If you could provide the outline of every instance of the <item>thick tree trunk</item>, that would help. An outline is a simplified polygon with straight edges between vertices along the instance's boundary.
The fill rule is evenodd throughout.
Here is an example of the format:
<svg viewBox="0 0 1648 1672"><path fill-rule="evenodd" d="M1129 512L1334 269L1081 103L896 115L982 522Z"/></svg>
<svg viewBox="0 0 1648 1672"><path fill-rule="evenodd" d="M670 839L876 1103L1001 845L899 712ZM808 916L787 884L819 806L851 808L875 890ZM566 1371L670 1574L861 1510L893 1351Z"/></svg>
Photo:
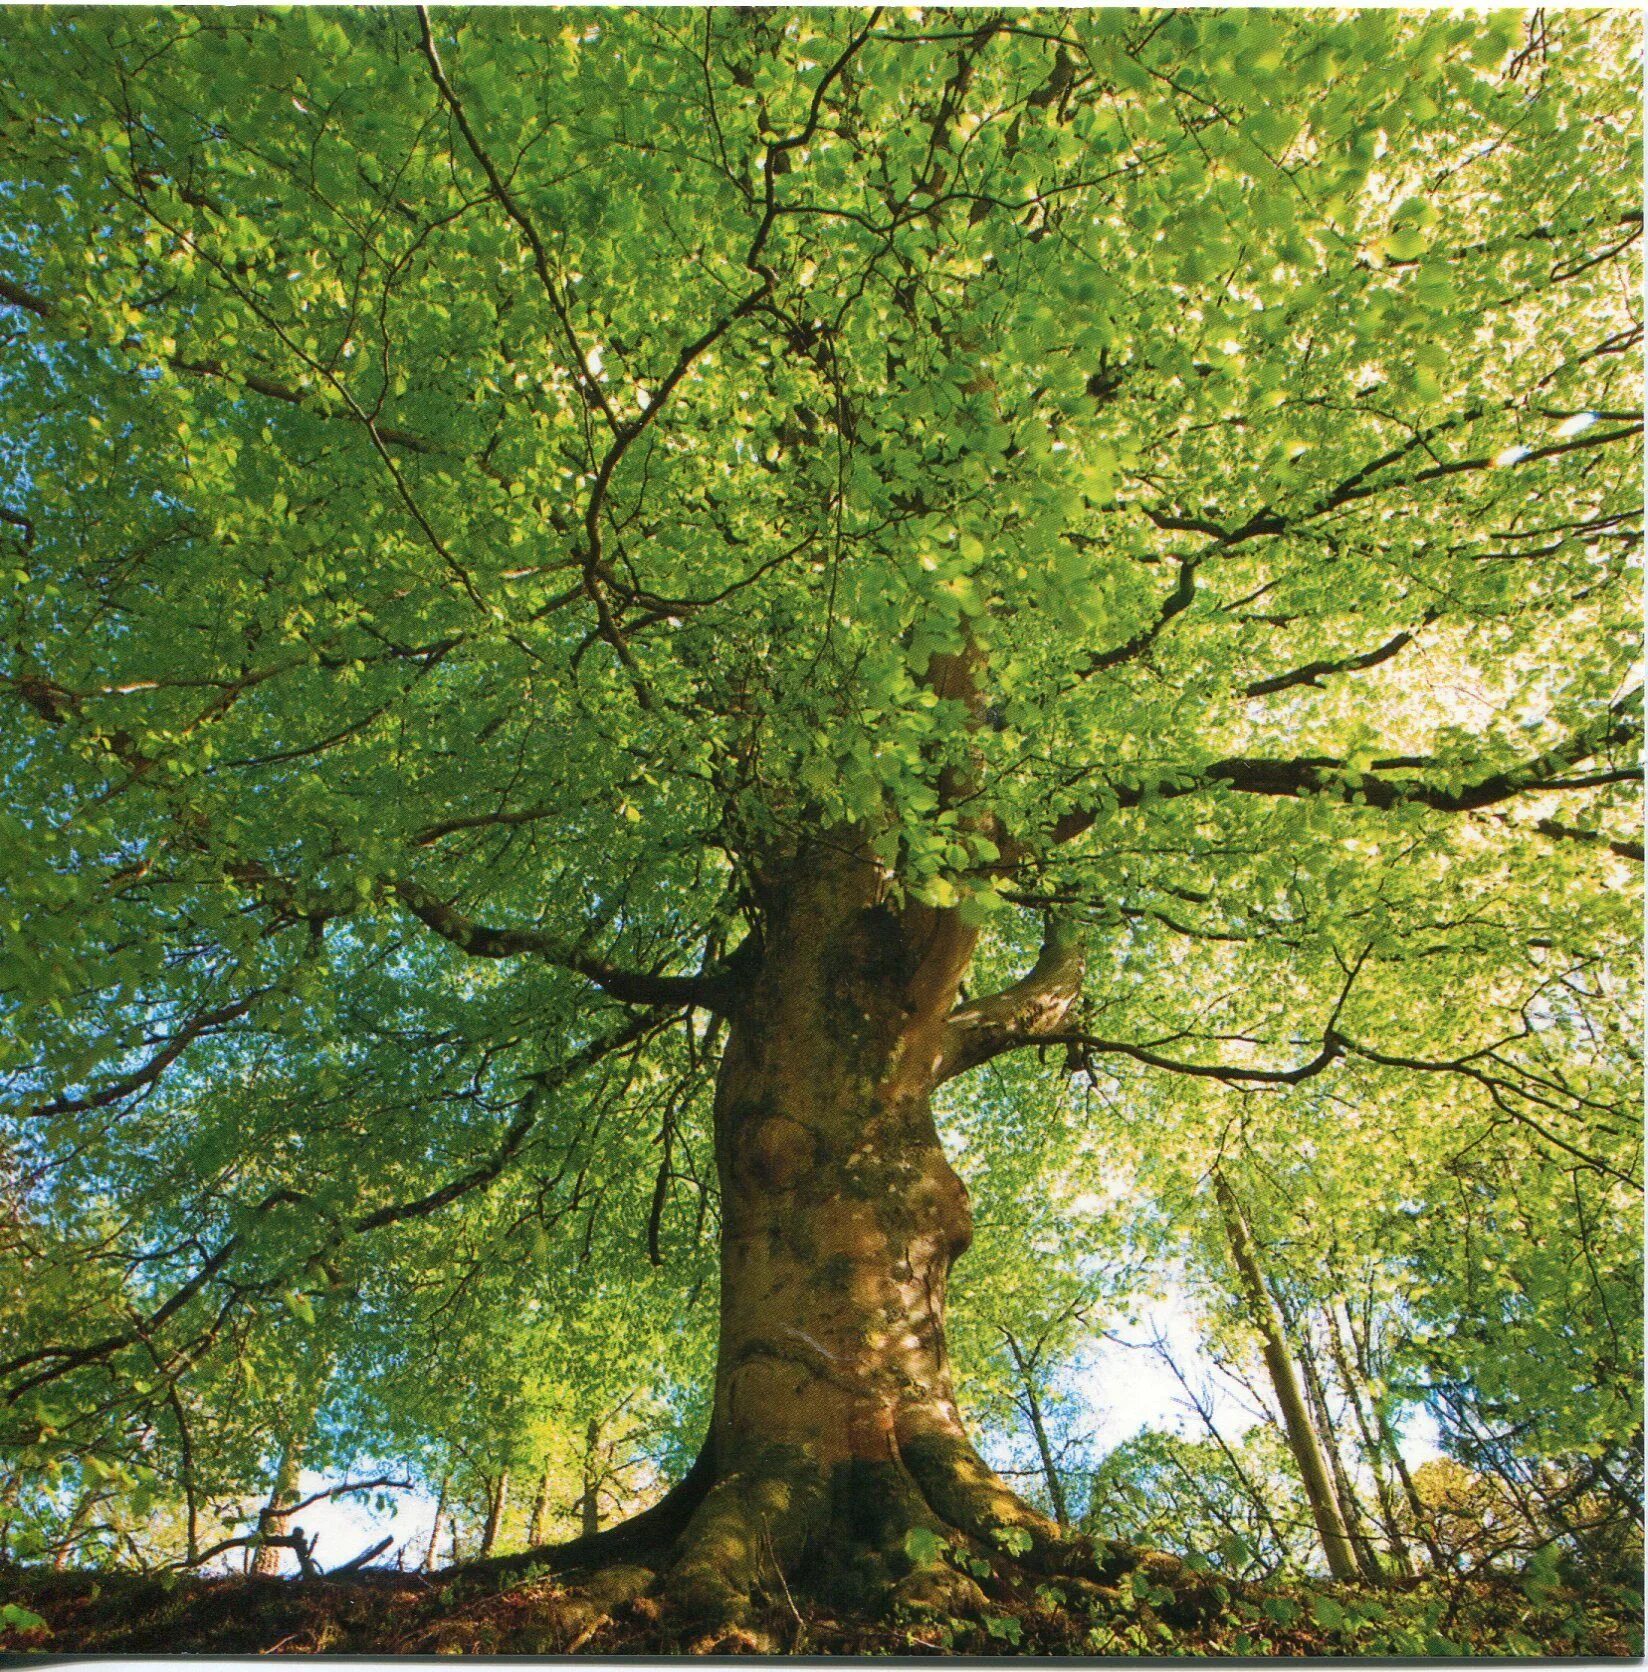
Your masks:
<svg viewBox="0 0 1648 1672"><path fill-rule="evenodd" d="M976 1455L955 1402L943 1327L949 1269L972 1237L967 1190L941 1151L930 1096L959 1050L950 1018L974 938L954 913L886 902L884 872L864 855L817 848L764 887L761 948L731 1014L714 1107L722 1206L721 1319L709 1472L715 1483L693 1517L669 1589L706 1607L732 1608L758 1584L793 1579L804 1553L812 1576L833 1550L855 1552L849 1567L884 1581L902 1571L905 1536L916 1527L988 1537L1013 1528L1045 1546L1058 1529L1015 1497Z"/></svg>
<svg viewBox="0 0 1648 1672"><path fill-rule="evenodd" d="M954 1396L943 1322L949 1271L972 1237L967 1191L941 1150L930 1101L941 1081L1057 1026L1080 989L1080 946L1055 930L1034 970L1008 990L956 1008L975 937L956 911L891 901L887 875L862 842L821 842L756 878L759 934L739 957L736 987L720 995L727 1028L713 1108L721 1205L721 1326L710 1433L689 1476L649 1512L565 1547L562 1564L601 1564L600 1609L622 1590L652 1589L664 1605L710 1626L700 1649L751 1618L758 1597L782 1597L802 1584L854 1608L889 1602L973 1614L985 1605L979 1586L955 1565L921 1560L908 1536L918 1530L986 1554L1010 1547L1023 1564L1095 1579L1113 1577L1134 1558L1072 1537L1012 1493L973 1449Z"/></svg>
<svg viewBox="0 0 1648 1672"><path fill-rule="evenodd" d="M1353 1581L1358 1578L1358 1564L1287 1340L1281 1316L1267 1285L1248 1225L1235 1196L1221 1173L1215 1170L1214 1183L1234 1263L1249 1305L1250 1317L1260 1336L1266 1364L1283 1418L1285 1435L1295 1460L1330 1571L1335 1579Z"/></svg>

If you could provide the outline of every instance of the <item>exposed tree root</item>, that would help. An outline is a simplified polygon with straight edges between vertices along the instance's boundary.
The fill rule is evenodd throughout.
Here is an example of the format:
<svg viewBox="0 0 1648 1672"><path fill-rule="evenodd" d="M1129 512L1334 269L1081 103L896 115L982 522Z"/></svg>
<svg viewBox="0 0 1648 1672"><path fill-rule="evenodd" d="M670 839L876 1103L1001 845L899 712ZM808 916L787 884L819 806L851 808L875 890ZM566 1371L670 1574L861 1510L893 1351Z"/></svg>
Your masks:
<svg viewBox="0 0 1648 1672"><path fill-rule="evenodd" d="M560 1653L644 1647L647 1652L790 1653L859 1641L893 1649L913 1632L949 1637L1012 1617L1033 1621L1046 1615L1045 1585L1089 1616L1149 1616L1183 1628L1211 1618L1237 1589L1189 1573L1173 1558L1069 1536L1011 1492L965 1441L947 1435L911 1437L899 1458L821 1466L794 1448L772 1447L753 1467L715 1480L702 1460L653 1510L588 1539L425 1575L369 1571L314 1580L123 1581L132 1605L98 1628L97 1647L124 1650L183 1647L197 1639L223 1648L319 1651ZM89 1602L72 1591L77 1576L60 1575L42 1593L42 1613L57 1613L56 1595L84 1613Z"/></svg>
<svg viewBox="0 0 1648 1672"><path fill-rule="evenodd" d="M178 1576L14 1570L7 1581L8 1595L43 1618L44 1625L0 1637L0 1650L72 1654L190 1653L210 1655L466 1653L668 1655L691 1651L835 1654L986 1653L1227 1656L1527 1654L1530 1641L1551 1655L1626 1656L1640 1653L1641 1593L1605 1586L1601 1595L1561 1589L1534 1604L1517 1576L1408 1580L1373 1591L1311 1579L1254 1590L1189 1574L1173 1559L1143 1552L1119 1585L1035 1574L1004 1556L985 1566L982 1547L955 1528L942 1560L893 1562L869 1544L815 1561L810 1550L795 1571L764 1570L738 1620L686 1620L668 1601L669 1551L653 1565L613 1561L553 1576L499 1578L460 1568L433 1577L378 1569L312 1579ZM879 1611L831 1596L825 1575L876 1575ZM1185 1579L1224 1594L1203 1619L1175 1615ZM981 1579L961 1567L975 1561L985 1570Z"/></svg>
<svg viewBox="0 0 1648 1672"><path fill-rule="evenodd" d="M1152 1587L1173 1589L1175 1611L1187 1620L1204 1612L1190 1592L1213 1590L1170 1558L1067 1534L1011 1491L966 1441L944 1433L911 1436L897 1461L855 1461L826 1470L791 1450L776 1447L753 1468L711 1481L702 1461L654 1510L591 1538L452 1571L456 1586L491 1598L504 1588L531 1599L530 1620L506 1639L512 1648L561 1653L586 1646L610 1622L644 1623L688 1652L785 1652L785 1621L799 1627L802 1603L868 1619L968 1621L985 1617L996 1600L1052 1578L1096 1604L1119 1597L1114 1587L1137 1567ZM462 1628L462 1607L425 1645Z"/></svg>

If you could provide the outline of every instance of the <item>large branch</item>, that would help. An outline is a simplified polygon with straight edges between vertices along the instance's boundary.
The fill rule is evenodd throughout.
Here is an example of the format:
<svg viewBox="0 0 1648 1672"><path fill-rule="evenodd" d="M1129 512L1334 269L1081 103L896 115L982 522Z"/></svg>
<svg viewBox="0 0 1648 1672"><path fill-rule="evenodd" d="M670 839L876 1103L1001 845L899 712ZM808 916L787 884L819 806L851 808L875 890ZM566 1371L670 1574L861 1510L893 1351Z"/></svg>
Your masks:
<svg viewBox="0 0 1648 1672"><path fill-rule="evenodd" d="M1292 531L1303 524L1361 500L1399 490L1419 488L1460 475L1484 473L1505 468L1498 452L1437 463L1408 475L1376 480L1371 479L1423 448L1444 431L1485 415L1477 409L1418 433L1406 443L1374 459L1321 495L1317 500L1294 511L1278 512L1267 506L1258 511L1240 527L1223 534L1218 544L1228 549L1259 537L1272 537ZM1594 431L1534 448L1516 458L1518 468L1563 455L1632 440L1643 433L1643 424L1638 420L1607 431Z"/></svg>
<svg viewBox="0 0 1648 1672"><path fill-rule="evenodd" d="M392 891L409 912L437 934L472 956L499 959L530 955L584 976L611 996L627 1003L689 1005L721 1010L730 1002L731 972L727 967L693 976L668 975L622 969L564 939L538 929L484 927L409 879L395 881Z"/></svg>
<svg viewBox="0 0 1648 1672"><path fill-rule="evenodd" d="M1570 1094L1570 1106L1563 1106L1541 1092L1525 1071L1507 1062L1491 1047L1451 1059L1433 1060L1392 1054L1351 1038L1339 1030L1339 1017L1349 990L1348 981L1314 1055L1296 1064L1282 1068L1184 1060L1165 1056L1154 1046L1102 1038L1085 1032L1053 1030L1040 1043L1065 1044L1084 1067L1092 1056L1121 1056L1152 1069L1190 1078L1210 1079L1237 1086L1292 1086L1313 1079L1343 1059L1357 1059L1382 1067L1421 1073L1453 1076L1479 1087L1502 1114L1533 1132L1537 1138L1592 1169L1637 1189L1641 1182L1552 1130L1549 1122L1532 1112L1536 1109L1569 1117L1582 1116L1593 1104Z"/></svg>
<svg viewBox="0 0 1648 1672"><path fill-rule="evenodd" d="M1142 506L1145 515L1161 530L1203 533L1212 543L1194 562L1260 538L1271 538L1292 532L1307 522L1368 498L1396 490L1421 488L1457 476L1505 469L1500 450L1448 461L1438 460L1431 444L1446 436L1492 415L1523 412L1543 415L1539 408L1528 407L1525 394L1492 406L1474 404L1411 434L1402 442L1369 460L1309 501L1284 511L1264 504L1238 525L1227 526L1209 517L1160 506ZM1567 454L1630 441L1642 433L1643 423L1633 411L1595 412L1621 427L1591 431L1533 448L1515 458L1518 469ZM1541 388L1561 372L1572 370L1599 354L1623 352L1640 340L1640 328L1617 335L1555 368L1534 387ZM1407 476L1386 476L1392 468L1426 455L1436 462Z"/></svg>
<svg viewBox="0 0 1648 1672"><path fill-rule="evenodd" d="M1442 766L1430 757L1402 757L1373 761L1364 771L1335 756L1285 759L1230 757L1193 772L1165 772L1148 782L1107 782L1094 805L1067 813L1054 823L1053 841L1064 842L1092 827L1102 805L1122 809L1214 790L1279 797L1331 794L1358 805L1387 810L1411 804L1447 812L1473 811L1521 794L1593 787L1641 780L1641 767L1613 768L1576 777L1564 776L1575 766L1614 746L1641 741L1641 687L1616 702L1600 720L1538 756L1456 787L1420 776L1387 776Z"/></svg>
<svg viewBox="0 0 1648 1672"><path fill-rule="evenodd" d="M1096 672L1133 660L1149 648L1175 617L1189 608L1195 597L1195 579L1200 557L1181 557L1175 589L1164 599L1154 620L1126 641L1106 651L1093 654L1079 670L1079 677L1086 678Z"/></svg>
<svg viewBox="0 0 1648 1672"><path fill-rule="evenodd" d="M391 891L411 913L440 936L474 956L498 959L524 955L535 956L584 976L613 997L633 1004L692 1004L711 1009L724 1008L730 997L732 971L728 968L695 976L672 976L624 970L561 938L533 929L498 929L480 925L409 878L392 881ZM262 994L255 994L242 1005L207 1015L175 1037L149 1064L91 1103L58 1103L39 1112L53 1114L105 1104L156 1079L197 1035L239 1016ZM80 707L77 696L44 680L26 677L0 681L11 688L48 723L59 724ZM243 862L228 869L235 880L295 917L313 918L313 910L298 903L296 891L260 864ZM121 742L124 733L98 740L136 776L149 771L155 761Z"/></svg>
<svg viewBox="0 0 1648 1672"><path fill-rule="evenodd" d="M936 1081L946 1081L1007 1051L1037 1042L1058 1029L1080 995L1085 966L1085 947L1073 924L1050 918L1040 955L1029 973L1005 989L958 1007L947 1020Z"/></svg>
<svg viewBox="0 0 1648 1672"><path fill-rule="evenodd" d="M1528 828L1553 841L1574 841L1597 847L1605 847L1616 856L1639 864L1644 862L1645 852L1643 842L1613 836L1606 832L1573 827L1554 819L1541 818ZM1502 814L1491 815L1508 829L1524 828Z"/></svg>

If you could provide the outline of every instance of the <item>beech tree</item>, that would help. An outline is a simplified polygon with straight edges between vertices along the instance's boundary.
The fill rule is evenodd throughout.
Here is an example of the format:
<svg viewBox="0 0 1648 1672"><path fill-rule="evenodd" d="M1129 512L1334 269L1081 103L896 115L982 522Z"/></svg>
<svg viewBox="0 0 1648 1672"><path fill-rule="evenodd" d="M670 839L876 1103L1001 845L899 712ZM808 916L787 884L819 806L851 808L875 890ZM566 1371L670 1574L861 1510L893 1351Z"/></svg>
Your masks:
<svg viewBox="0 0 1648 1672"><path fill-rule="evenodd" d="M980 1459L955 1394L944 1322L987 1147L1056 1104L1071 1150L1201 1155L1200 1192L1226 1144L1345 1146L1388 1180L1413 1144L1481 1136L1572 1178L1587 1223L1633 1243L1640 1161L1633 1034L1640 473L1637 22L1623 13L822 11L84 11L9 14L0 82L4 449L5 1062L13 1143L3 1382L13 1442L39 1446L144 1402L271 1307L347 1320L401 1246L508 1270L519 1292L582 1237L605 1283L717 1239L718 1345L702 1452L661 1504L578 1548L615 1585L724 1630L782 1581L964 1611L978 1588L920 1553L969 1538L1045 1571L1113 1575L1131 1558L1033 1510Z"/></svg>

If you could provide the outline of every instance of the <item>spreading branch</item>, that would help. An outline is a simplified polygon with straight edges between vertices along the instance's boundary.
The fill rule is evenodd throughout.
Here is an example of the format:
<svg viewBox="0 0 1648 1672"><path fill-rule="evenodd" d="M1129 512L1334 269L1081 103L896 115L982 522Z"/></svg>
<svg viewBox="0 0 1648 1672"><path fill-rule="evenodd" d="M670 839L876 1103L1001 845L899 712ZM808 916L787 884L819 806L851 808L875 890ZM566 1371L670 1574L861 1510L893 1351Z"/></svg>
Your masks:
<svg viewBox="0 0 1648 1672"><path fill-rule="evenodd" d="M620 969L573 943L539 929L498 928L481 925L411 880L403 879L393 883L393 893L415 918L446 940L472 956L501 959L523 956L535 957L586 977L607 994L624 1002L645 1005L694 1005L709 1009L725 1009L730 1000L731 977L726 965L717 971L692 976L670 975Z"/></svg>
<svg viewBox="0 0 1648 1672"><path fill-rule="evenodd" d="M1371 651L1332 659L1317 659L1289 671L1251 682L1244 689L1245 696L1253 698L1300 686L1319 687L1323 679L1344 673L1366 669L1390 660L1415 639L1415 632L1403 630ZM1424 621L1426 625L1435 620L1439 611L1426 611Z"/></svg>
<svg viewBox="0 0 1648 1672"><path fill-rule="evenodd" d="M1036 964L1023 978L1006 988L956 1008L947 1021L937 1078L940 1083L1020 1046L1041 1042L1058 1029L1079 997L1085 968L1085 946L1076 927L1062 919L1051 917Z"/></svg>
<svg viewBox="0 0 1648 1672"><path fill-rule="evenodd" d="M1148 782L1107 782L1092 806L1068 812L1055 822L1053 840L1061 843L1080 835L1094 824L1101 807L1129 808L1214 790L1277 797L1329 794L1356 805L1385 810L1411 805L1447 812L1473 811L1522 794L1597 787L1641 781L1641 766L1614 768L1568 777L1574 767L1610 749L1641 741L1641 687L1616 702L1599 720L1537 756L1456 786L1415 774L1441 771L1444 764L1430 757L1399 757L1372 761L1365 771L1337 757L1306 757L1289 760L1234 756L1193 772L1165 772Z"/></svg>

